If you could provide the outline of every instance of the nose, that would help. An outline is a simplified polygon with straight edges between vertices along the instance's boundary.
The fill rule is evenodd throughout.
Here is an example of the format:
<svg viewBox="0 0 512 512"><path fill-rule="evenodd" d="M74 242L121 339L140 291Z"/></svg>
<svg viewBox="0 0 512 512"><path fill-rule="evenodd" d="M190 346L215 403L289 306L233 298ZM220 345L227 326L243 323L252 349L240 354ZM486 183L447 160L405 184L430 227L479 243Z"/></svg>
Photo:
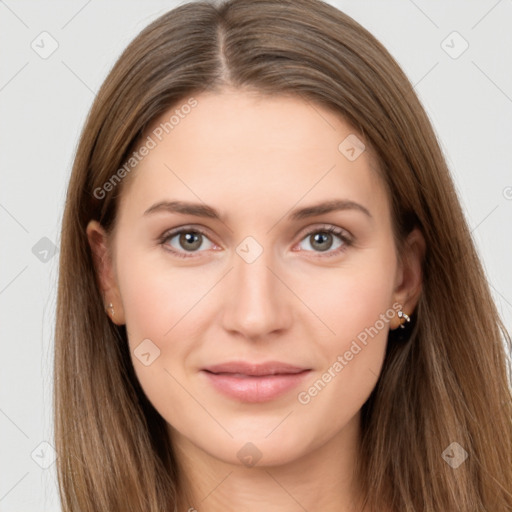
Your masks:
<svg viewBox="0 0 512 512"><path fill-rule="evenodd" d="M291 293L276 275L280 274L271 260L270 251L263 251L259 258L250 264L236 254L234 256L234 268L229 274L222 316L224 329L232 333L236 333L250 340L264 339L270 335L285 331L292 324Z"/></svg>

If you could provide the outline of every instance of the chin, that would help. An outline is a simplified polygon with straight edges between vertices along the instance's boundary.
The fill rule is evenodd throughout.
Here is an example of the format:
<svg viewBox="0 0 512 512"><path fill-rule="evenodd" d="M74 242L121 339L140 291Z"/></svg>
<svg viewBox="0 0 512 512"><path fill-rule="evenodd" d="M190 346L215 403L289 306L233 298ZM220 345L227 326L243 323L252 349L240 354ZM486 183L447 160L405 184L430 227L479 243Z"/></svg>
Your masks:
<svg viewBox="0 0 512 512"><path fill-rule="evenodd" d="M250 468L255 467L274 467L291 463L302 457L307 453L308 447L312 448L312 443L306 442L304 432L284 429L279 431L282 426L273 431L266 428L260 430L246 429L245 433L235 436L221 446L217 445L218 450L211 454L224 462ZM204 446L207 450L212 448Z"/></svg>

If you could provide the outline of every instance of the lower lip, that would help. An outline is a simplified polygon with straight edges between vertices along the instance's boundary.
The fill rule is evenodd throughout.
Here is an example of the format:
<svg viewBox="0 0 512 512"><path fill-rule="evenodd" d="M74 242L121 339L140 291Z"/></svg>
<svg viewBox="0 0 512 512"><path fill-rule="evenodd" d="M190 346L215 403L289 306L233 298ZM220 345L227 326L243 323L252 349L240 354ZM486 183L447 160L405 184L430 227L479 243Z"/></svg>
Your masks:
<svg viewBox="0 0 512 512"><path fill-rule="evenodd" d="M243 377L225 374L216 374L206 371L202 371L217 390L226 395L244 402L258 403L272 400L294 388L309 374L310 370L305 370L299 373L289 374L281 374L261 376L245 376Z"/></svg>

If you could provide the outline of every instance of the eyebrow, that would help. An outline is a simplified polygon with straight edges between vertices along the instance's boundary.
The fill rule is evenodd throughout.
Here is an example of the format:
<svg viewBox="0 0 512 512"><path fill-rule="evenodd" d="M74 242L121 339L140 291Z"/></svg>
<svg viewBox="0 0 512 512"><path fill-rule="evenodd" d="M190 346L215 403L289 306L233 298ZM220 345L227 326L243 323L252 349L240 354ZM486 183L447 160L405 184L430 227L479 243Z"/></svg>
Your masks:
<svg viewBox="0 0 512 512"><path fill-rule="evenodd" d="M360 211L370 218L373 218L368 209L362 205L353 201L344 199L335 199L322 202L313 205L294 210L288 216L289 220L299 220L328 213L335 211L352 210ZM160 212L178 213L221 220L222 215L214 208L205 204L180 201L161 201L151 206L144 212L144 216Z"/></svg>

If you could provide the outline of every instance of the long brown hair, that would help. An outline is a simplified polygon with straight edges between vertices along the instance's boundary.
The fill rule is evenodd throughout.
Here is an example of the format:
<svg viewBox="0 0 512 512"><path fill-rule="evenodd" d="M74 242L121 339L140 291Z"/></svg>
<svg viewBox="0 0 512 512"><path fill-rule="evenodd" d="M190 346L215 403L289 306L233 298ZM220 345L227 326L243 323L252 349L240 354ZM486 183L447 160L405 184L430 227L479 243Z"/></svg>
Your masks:
<svg viewBox="0 0 512 512"><path fill-rule="evenodd" d="M512 510L512 415L510 363L506 349L512 350L512 343L495 306L441 150L427 116L406 76L388 52L370 33L344 13L318 0L230 0L220 3L202 1L184 4L160 17L140 33L115 64L96 97L81 136L69 184L62 227L55 352L55 432L59 486L64 511L161 512L176 507L177 467L163 421L142 392L130 360L125 327L112 324L106 315L85 230L90 219L98 220L110 232L115 224L117 204L128 177L115 186L104 187L129 158L144 131L160 115L203 91L218 91L227 85L273 95L290 94L335 111L354 127L377 158L379 171L389 192L397 250L413 227L420 227L426 241L422 293L416 310L414 326L406 340L390 338L380 379L362 411L361 451L357 470L370 510L390 509L402 512L503 512ZM468 457L457 469L446 461L464 449Z"/></svg>

